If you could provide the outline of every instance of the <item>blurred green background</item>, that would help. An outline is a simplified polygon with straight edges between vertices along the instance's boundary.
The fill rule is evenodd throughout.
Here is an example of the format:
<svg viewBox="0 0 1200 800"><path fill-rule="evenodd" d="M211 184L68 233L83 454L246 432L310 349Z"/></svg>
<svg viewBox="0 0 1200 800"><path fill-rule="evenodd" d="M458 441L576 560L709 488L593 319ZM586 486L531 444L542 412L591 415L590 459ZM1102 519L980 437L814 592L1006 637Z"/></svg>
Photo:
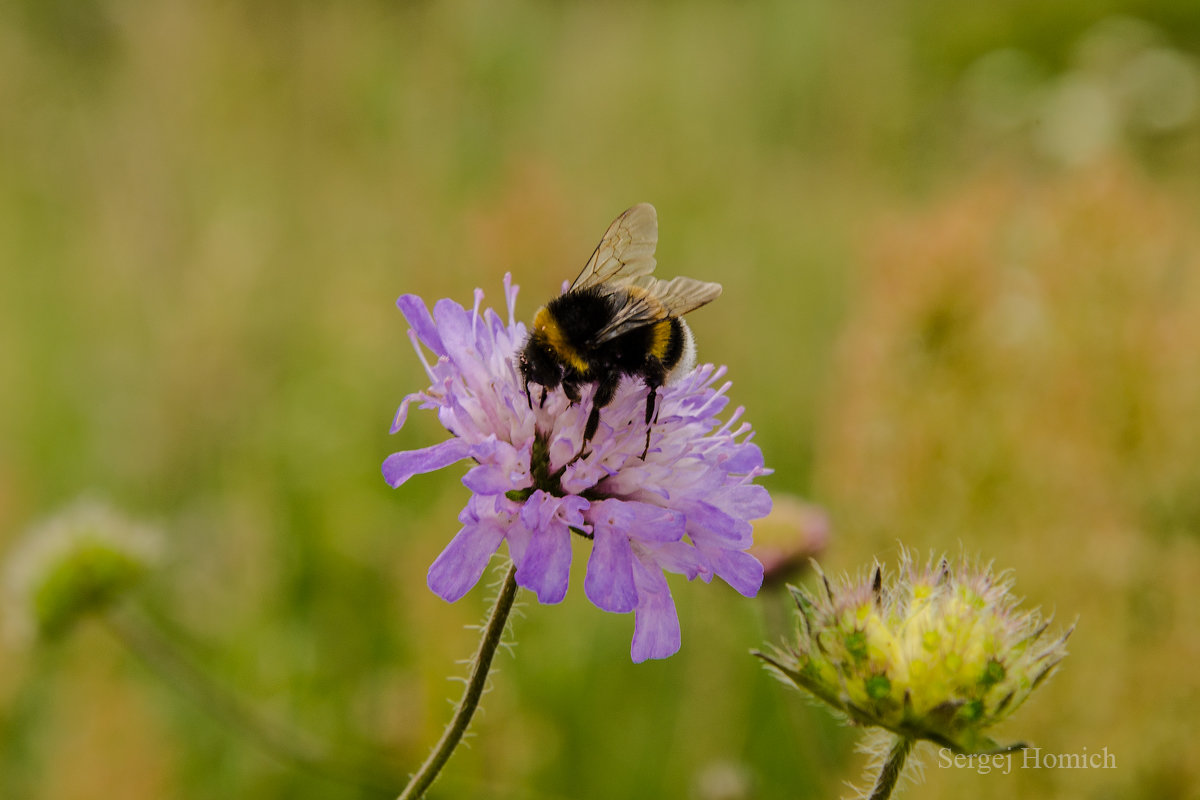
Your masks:
<svg viewBox="0 0 1200 800"><path fill-rule="evenodd" d="M920 549L968 549L1015 571L1017 593L1079 625L1062 672L997 734L1063 752L1110 750L1119 769L978 774L928 764L920 797L1199 797L1200 616L1200 11L1193 0L1036 3L819 2L608 4L450 2L438 4L21 0L0 7L0 548L6 550L29 525L90 490L166 530L171 556L146 593L196 658L288 722L343 744L372 743L415 767L450 715L449 703L487 598L483 586L452 606L425 589L425 569L454 532L466 493L454 468L391 491L378 472L387 453L441 440L435 420L418 412L395 438L386 434L398 400L424 382L393 299L404 292L469 301L476 286L502 306L501 275L514 272L524 317L578 270L612 217L639 200L659 208L661 272L723 282L724 297L692 318L703 359L725 363L774 474L765 483L824 505L835 529L823 561L834 571L894 557L898 540ZM685 644L669 661L631 665L632 618L601 613L583 597L580 547L574 588L559 607L527 602L470 740L431 795L440 798L836 798L862 770L853 732L772 681L746 651L781 636L782 594L745 600L724 586L672 582ZM165 687L92 625L52 650L5 649L0 660L0 796L7 798L363 798L376 796L280 766Z"/></svg>

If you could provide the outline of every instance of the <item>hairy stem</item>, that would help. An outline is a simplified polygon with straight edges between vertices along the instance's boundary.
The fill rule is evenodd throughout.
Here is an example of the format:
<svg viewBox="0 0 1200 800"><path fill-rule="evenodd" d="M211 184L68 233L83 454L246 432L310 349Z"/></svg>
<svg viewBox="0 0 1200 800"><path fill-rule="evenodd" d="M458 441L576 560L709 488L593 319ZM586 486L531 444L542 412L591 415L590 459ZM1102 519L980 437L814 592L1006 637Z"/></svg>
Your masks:
<svg viewBox="0 0 1200 800"><path fill-rule="evenodd" d="M484 690L492 661L501 641L507 620L513 606L517 590L515 565L510 565L493 609L484 630L466 687L453 717L436 746L399 796L399 800L419 800L433 783L463 737L476 710Z"/></svg>
<svg viewBox="0 0 1200 800"><path fill-rule="evenodd" d="M871 794L868 800L888 800L897 784L908 756L915 744L915 740L902 736L897 736L892 746Z"/></svg>
<svg viewBox="0 0 1200 800"><path fill-rule="evenodd" d="M381 764L335 758L321 744L270 721L245 701L231 692L190 660L145 616L125 608L106 612L101 618L109 632L169 684L189 697L200 707L226 726L253 739L264 750L281 762L292 764L309 772L332 780L382 792L394 781L399 769L390 769Z"/></svg>

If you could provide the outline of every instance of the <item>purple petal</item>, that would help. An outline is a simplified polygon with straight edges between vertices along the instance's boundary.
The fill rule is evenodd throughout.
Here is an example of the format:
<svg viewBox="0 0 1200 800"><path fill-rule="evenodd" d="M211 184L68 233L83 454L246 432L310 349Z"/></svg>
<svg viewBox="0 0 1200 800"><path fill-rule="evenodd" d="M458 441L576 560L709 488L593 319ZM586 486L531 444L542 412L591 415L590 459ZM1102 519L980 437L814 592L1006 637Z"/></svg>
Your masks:
<svg viewBox="0 0 1200 800"><path fill-rule="evenodd" d="M745 597L755 597L762 585L764 573L763 565L753 556L747 553L735 550L713 549L701 547L700 548L710 560L714 573Z"/></svg>
<svg viewBox="0 0 1200 800"><path fill-rule="evenodd" d="M771 497L765 487L749 483L731 487L722 494L718 503L723 511L739 519L746 520L757 519L765 516L771 511L772 505Z"/></svg>
<svg viewBox="0 0 1200 800"><path fill-rule="evenodd" d="M564 527L531 533L529 544L525 551L523 562L518 568L516 579L520 585L535 592L540 603L547 604L559 603L564 599L567 590L571 557L570 532Z"/></svg>
<svg viewBox="0 0 1200 800"><path fill-rule="evenodd" d="M729 448L728 457L721 465L723 469L730 473L737 474L746 474L764 468L764 460L762 450L755 444L743 443Z"/></svg>
<svg viewBox="0 0 1200 800"><path fill-rule="evenodd" d="M636 501L624 502L626 509L630 512L629 535L637 540L656 543L678 542L685 534L686 518L682 513L650 504Z"/></svg>
<svg viewBox="0 0 1200 800"><path fill-rule="evenodd" d="M476 369L481 366L475 346L475 337L471 322L473 315L456 302L447 298L437 300L433 310L433 316L436 321L439 333L447 349L447 354L461 370Z"/></svg>
<svg viewBox="0 0 1200 800"><path fill-rule="evenodd" d="M560 486L563 491L571 493L581 493L591 488L610 474L601 461L593 463L589 460L577 460L567 463L573 456L569 456L561 461L567 464L560 479ZM565 449L552 446L550 451L552 467ZM563 443L566 439L560 438L555 443ZM578 447L574 447L573 453L578 453Z"/></svg>
<svg viewBox="0 0 1200 800"><path fill-rule="evenodd" d="M635 612L635 629L631 649L631 658L636 664L651 658L658 659L669 657L679 650L681 643L681 634L677 614L665 577L654 565L647 565L639 559L634 559L634 577L638 592L638 605Z"/></svg>
<svg viewBox="0 0 1200 800"><path fill-rule="evenodd" d="M397 301L397 305L404 315L409 324L423 343L440 356L446 354L446 350L432 318L424 303L418 295L407 294L400 297Z"/></svg>
<svg viewBox="0 0 1200 800"><path fill-rule="evenodd" d="M515 523L508 527L506 534L509 555L519 572L525 561L525 556L532 538L529 530L520 522L518 516Z"/></svg>
<svg viewBox="0 0 1200 800"><path fill-rule="evenodd" d="M427 584L434 593L451 603L458 600L477 583L491 558L503 540L504 530L495 519L486 519L477 523L465 525L431 565L427 577Z"/></svg>
<svg viewBox="0 0 1200 800"><path fill-rule="evenodd" d="M570 526L590 531L590 527L585 520L583 514L590 504L586 499L576 496L558 497L537 489L520 509L522 522L532 531L544 530L553 525Z"/></svg>
<svg viewBox="0 0 1200 800"><path fill-rule="evenodd" d="M687 504L688 532L697 543L705 543L720 547L742 549L749 547L752 542L752 527L748 521L734 517L704 501L695 501Z"/></svg>
<svg viewBox="0 0 1200 800"><path fill-rule="evenodd" d="M520 518L523 525L530 533L529 542L518 565L516 580L522 586L536 592L539 602L547 604L561 602L567 591L571 558L570 532L567 524L556 516L561 501L568 498L557 498L539 490L527 500L521 512Z"/></svg>
<svg viewBox="0 0 1200 800"><path fill-rule="evenodd" d="M493 435L471 447L471 456L479 462L478 466L472 468L463 479L463 483L474 492L481 494L498 494L514 489L521 489L530 486L532 482L529 465L531 445L518 449L508 442L499 440Z"/></svg>
<svg viewBox="0 0 1200 800"><path fill-rule="evenodd" d="M586 595L595 605L603 610L615 613L626 613L635 609L638 598L633 573L633 556L628 536L602 522L593 520L593 546L588 562L584 586Z"/></svg>
<svg viewBox="0 0 1200 800"><path fill-rule="evenodd" d="M418 392L410 394L403 399L397 411L389 432L393 434L401 430L406 420L408 408L409 404L415 400L420 400L424 396Z"/></svg>
<svg viewBox="0 0 1200 800"><path fill-rule="evenodd" d="M648 542L671 542L680 540L685 532L685 518L682 513L652 504L638 501L614 499L592 502L586 518L595 525L603 525L610 529L620 532L631 538Z"/></svg>
<svg viewBox="0 0 1200 800"><path fill-rule="evenodd" d="M397 452L388 456L383 463L382 471L386 481L394 488L399 487L414 475L438 470L469 456L469 445L461 439L454 438L441 443L417 450Z"/></svg>
<svg viewBox="0 0 1200 800"><path fill-rule="evenodd" d="M698 549L689 542L679 541L652 545L641 543L635 545L635 557L654 564L662 571L685 575L690 580L700 577L706 582L711 581L712 569L708 561Z"/></svg>
<svg viewBox="0 0 1200 800"><path fill-rule="evenodd" d="M487 495L501 494L510 490L525 488L531 484L527 474L524 480L520 480L515 473L496 465L480 464L470 469L462 479L463 484L472 491L478 494Z"/></svg>
<svg viewBox="0 0 1200 800"><path fill-rule="evenodd" d="M587 532L591 530L591 526L585 519L584 514L590 506L590 501L580 497L571 495L561 498L557 515L566 525L583 530Z"/></svg>
<svg viewBox="0 0 1200 800"><path fill-rule="evenodd" d="M680 407L677 413L682 418L695 421L712 420L726 407L729 401L726 397L716 394L710 390L703 390L698 393L691 393L681 392L679 400Z"/></svg>

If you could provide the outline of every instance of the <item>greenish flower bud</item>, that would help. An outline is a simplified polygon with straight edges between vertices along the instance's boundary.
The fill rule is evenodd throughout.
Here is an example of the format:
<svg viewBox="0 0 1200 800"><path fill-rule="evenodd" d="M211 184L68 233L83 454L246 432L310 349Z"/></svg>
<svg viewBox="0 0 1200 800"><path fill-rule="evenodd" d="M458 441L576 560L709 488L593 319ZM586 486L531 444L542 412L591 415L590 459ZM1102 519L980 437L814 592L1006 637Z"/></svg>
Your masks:
<svg viewBox="0 0 1200 800"><path fill-rule="evenodd" d="M757 653L784 681L811 692L859 725L882 727L908 739L925 739L961 752L980 753L1000 748L984 731L1012 713L1053 672L1066 653L1065 643L1072 630L1050 637L1044 636L1048 626L1038 610L1019 610L1019 600L1011 594L1011 578L961 558L953 563L943 557L918 566L909 551L902 550L898 575L886 581L879 563L864 577L831 581L817 568L823 588L817 593L791 588L801 615L796 647L768 654Z"/></svg>
<svg viewBox="0 0 1200 800"><path fill-rule="evenodd" d="M156 561L160 550L160 540L157 533L124 518L108 507L95 501L81 501L32 529L10 555L4 577L11 608L14 612L10 618L15 634L49 640L64 636L83 616L103 610L124 596L143 576Z"/></svg>

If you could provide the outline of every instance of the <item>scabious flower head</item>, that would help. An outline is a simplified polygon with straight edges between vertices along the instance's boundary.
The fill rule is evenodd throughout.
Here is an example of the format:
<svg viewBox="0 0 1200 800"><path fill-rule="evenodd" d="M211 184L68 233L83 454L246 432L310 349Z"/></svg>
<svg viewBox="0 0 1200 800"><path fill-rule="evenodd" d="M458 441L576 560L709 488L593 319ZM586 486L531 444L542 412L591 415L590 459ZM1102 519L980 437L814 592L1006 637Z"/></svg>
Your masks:
<svg viewBox="0 0 1200 800"><path fill-rule="evenodd" d="M801 614L797 647L761 656L782 679L810 692L859 724L882 727L909 739L925 739L964 753L996 751L998 745L983 732L1012 713L1054 670L1066 653L1065 643L1071 632L1043 638L1048 625L1037 610L1020 610L1008 577L966 560L933 559L920 566L905 549L898 574L887 582L878 563L866 577L831 581L821 573L822 589L815 593L792 589Z"/></svg>
<svg viewBox="0 0 1200 800"><path fill-rule="evenodd" d="M626 379L601 414L599 427L582 458L584 429L590 409L590 389L573 405L561 389L549 392L544 403L529 401L515 359L526 339L526 327L513 319L517 289L506 275L507 320L481 306L483 293L476 290L473 310L443 298L429 311L420 298L405 294L397 303L412 328L408 331L432 385L403 399L391 430L403 427L410 404L434 410L452 438L428 448L395 453L385 460L382 470L388 483L397 488L415 474L434 471L468 458L474 462L461 480L473 493L459 517L463 527L431 566L427 583L433 592L452 602L476 585L493 553L506 541L519 584L535 593L541 603L558 603L566 595L572 553L571 535L581 535L592 541L584 585L585 594L599 609L619 613L635 612L632 660L668 657L680 647L680 627L664 571L710 581L715 574L744 596L755 596L762 582L763 566L745 550L751 545L751 521L770 511L770 495L752 480L768 471L738 408L723 422L716 417L727 405L724 369L705 365L658 391L658 412L644 460L646 386ZM431 364L422 346L435 356Z"/></svg>
<svg viewBox="0 0 1200 800"><path fill-rule="evenodd" d="M10 606L15 612L10 619L11 631L19 636L54 639L66 634L83 616L104 610L131 590L158 559L161 543L156 532L126 519L109 507L93 500L82 500L32 529L9 557L5 572L5 580Z"/></svg>

